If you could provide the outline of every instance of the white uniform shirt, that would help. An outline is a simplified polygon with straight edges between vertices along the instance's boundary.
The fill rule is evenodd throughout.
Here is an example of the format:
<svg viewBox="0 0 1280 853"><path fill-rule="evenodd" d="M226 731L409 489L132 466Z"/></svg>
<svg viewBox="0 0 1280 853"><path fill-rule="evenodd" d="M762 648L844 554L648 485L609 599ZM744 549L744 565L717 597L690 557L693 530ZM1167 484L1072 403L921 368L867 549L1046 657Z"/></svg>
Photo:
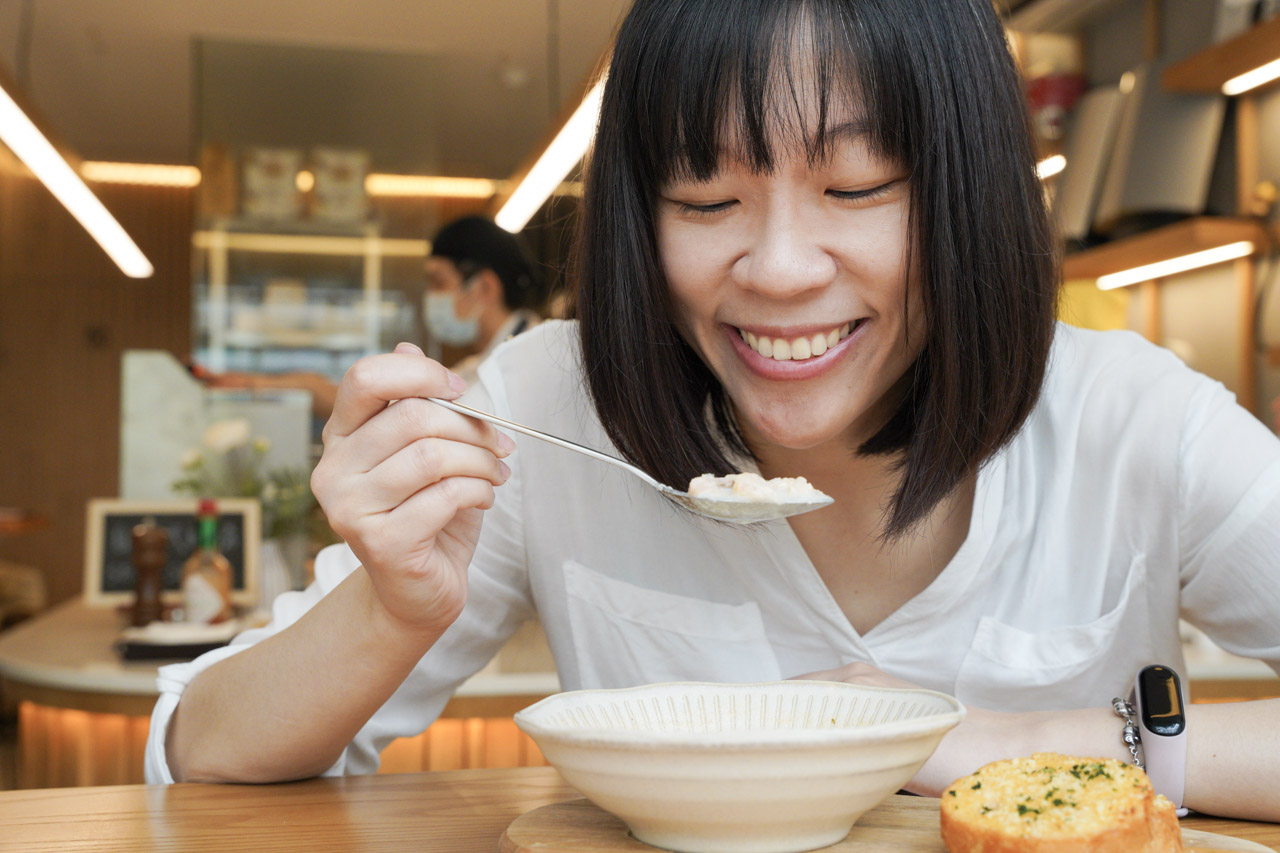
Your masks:
<svg viewBox="0 0 1280 853"><path fill-rule="evenodd" d="M1092 333L1059 325L1041 401L1013 442L980 471L968 536L952 560L929 586L863 636L852 628L785 521L743 529L690 518L623 471L518 434L511 475L485 519L463 613L328 772L372 772L380 750L393 738L418 733L432 722L458 684L486 663L518 625L536 613L543 623L565 689L623 686L672 680L769 681L859 661L978 706L1004 710L1098 708L1125 692L1139 666L1154 662L1183 665L1177 623L1181 614L1233 653L1280 663L1280 443L1219 384L1189 370L1172 355L1129 333ZM574 324L552 321L505 344L483 365L467 403L613 453L582 386ZM209 665L290 624L357 566L350 550L338 545L319 555L314 586L276 600L273 623L191 663L163 667L146 762L149 782L172 781L162 752L168 720L187 682Z"/></svg>

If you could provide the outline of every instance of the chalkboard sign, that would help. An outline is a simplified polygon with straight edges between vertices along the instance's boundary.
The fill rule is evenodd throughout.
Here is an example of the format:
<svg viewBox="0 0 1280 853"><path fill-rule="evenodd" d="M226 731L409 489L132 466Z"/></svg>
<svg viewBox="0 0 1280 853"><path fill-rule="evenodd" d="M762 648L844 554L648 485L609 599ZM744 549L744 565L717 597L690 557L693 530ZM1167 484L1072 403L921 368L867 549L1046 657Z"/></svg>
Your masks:
<svg viewBox="0 0 1280 853"><path fill-rule="evenodd" d="M197 548L197 500L152 502L111 499L93 499L88 504L84 580L84 601L91 605L116 605L133 601L135 572L132 562L132 529L145 519L151 519L169 534L169 558L161 575L167 599L176 600L180 593L182 564ZM258 585L258 554L260 546L260 505L256 499L220 498L216 500L219 515L218 540L220 549L233 568L232 598L234 603L249 606L256 604Z"/></svg>

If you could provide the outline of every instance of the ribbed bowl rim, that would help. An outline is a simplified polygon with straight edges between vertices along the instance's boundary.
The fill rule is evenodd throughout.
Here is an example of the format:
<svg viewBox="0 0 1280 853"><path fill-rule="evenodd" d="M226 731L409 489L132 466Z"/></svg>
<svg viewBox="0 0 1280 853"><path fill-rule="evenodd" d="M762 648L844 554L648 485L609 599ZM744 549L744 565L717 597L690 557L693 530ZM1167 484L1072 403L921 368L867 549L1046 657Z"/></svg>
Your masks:
<svg viewBox="0 0 1280 853"><path fill-rule="evenodd" d="M516 725L537 742L543 739L569 745L600 747L638 751L658 748L688 750L784 750L808 746L843 746L870 743L891 743L948 730L964 719L967 710L954 696L932 690L885 687L810 680L753 683L669 682L633 687L568 691L547 697L515 714ZM814 688L902 698L914 695L936 698L951 709L907 720L894 720L847 727L698 731L635 730L610 727L565 726L550 722L546 717L587 697L612 696L633 698L647 693L696 695L702 691L742 694L764 690L786 690L801 693L818 691Z"/></svg>

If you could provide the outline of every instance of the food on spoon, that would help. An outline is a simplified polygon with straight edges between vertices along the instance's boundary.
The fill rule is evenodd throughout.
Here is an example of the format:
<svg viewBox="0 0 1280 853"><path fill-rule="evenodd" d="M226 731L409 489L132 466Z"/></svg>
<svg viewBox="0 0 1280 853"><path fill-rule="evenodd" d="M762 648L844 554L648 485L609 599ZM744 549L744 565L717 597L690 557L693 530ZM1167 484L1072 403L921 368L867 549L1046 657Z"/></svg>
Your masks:
<svg viewBox="0 0 1280 853"><path fill-rule="evenodd" d="M1113 759L1080 758L1053 753L1037 753L1028 758L1007 759L987 764L976 772L955 781L941 796L941 833L949 853L1068 853L1075 850L1096 853L1174 853L1183 849L1174 805L1164 797L1156 794L1143 770Z"/></svg>
<svg viewBox="0 0 1280 853"><path fill-rule="evenodd" d="M829 500L828 496L814 487L803 477L778 477L766 480L757 474L747 472L718 477L712 474L704 474L691 480L688 490L689 496L717 500L786 503L808 503Z"/></svg>

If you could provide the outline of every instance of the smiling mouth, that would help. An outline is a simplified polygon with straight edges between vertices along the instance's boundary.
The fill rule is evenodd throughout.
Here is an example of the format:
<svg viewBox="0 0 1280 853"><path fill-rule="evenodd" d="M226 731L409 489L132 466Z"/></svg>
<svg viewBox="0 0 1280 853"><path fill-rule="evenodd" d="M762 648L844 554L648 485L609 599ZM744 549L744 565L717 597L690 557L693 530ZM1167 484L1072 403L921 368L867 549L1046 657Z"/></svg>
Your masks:
<svg viewBox="0 0 1280 853"><path fill-rule="evenodd" d="M787 338L758 335L735 327L742 340L753 350L763 357L781 361L802 361L820 356L847 337L865 321L864 318L828 330L807 335Z"/></svg>

